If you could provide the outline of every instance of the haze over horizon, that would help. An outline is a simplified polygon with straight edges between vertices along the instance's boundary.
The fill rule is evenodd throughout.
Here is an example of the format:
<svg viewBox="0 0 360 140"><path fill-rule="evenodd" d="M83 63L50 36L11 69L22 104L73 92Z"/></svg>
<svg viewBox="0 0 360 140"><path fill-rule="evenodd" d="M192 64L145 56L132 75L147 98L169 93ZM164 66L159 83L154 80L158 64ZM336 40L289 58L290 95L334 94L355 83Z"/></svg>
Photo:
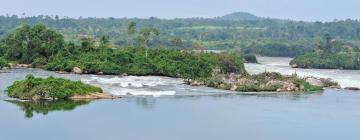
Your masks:
<svg viewBox="0 0 360 140"><path fill-rule="evenodd" d="M300 1L296 0L273 0L269 1L265 0L214 0L210 1L206 0L199 0L195 1L189 0L176 1L172 0L154 0L150 1L144 0L123 0L119 1L115 0L106 0L89 2L88 0L63 0L59 1L37 0L13 0L11 1L7 1L0 5L0 15L12 14L21 15L25 12L26 16L49 15L60 15L60 17L68 16L73 18L84 17L115 17L117 18L126 17L130 18L135 17L144 18L151 17L168 18L205 17L212 17L221 16L235 12L244 11L262 17L266 17L310 21L331 21L335 19L360 19L358 6L360 5L360 1L356 0L331 1L325 0L304 0Z"/></svg>

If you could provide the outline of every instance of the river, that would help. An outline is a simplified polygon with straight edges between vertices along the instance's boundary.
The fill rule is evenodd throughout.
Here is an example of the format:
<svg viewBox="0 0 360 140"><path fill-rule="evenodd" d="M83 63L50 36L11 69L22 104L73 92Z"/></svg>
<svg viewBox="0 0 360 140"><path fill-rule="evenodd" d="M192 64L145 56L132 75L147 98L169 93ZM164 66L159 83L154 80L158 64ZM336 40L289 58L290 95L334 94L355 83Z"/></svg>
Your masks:
<svg viewBox="0 0 360 140"><path fill-rule="evenodd" d="M48 140L77 140L81 139L92 140L116 140L120 139L129 140L197 140L201 139L212 140L222 139L227 140L250 139L259 140L279 140L283 139L302 140L316 140L320 139L335 140L341 139L354 140L360 139L359 133L360 119L360 92L344 90L327 90L317 93L296 95L292 94L271 94L245 95L232 92L203 87L192 87L183 84L181 79L152 76L141 77L131 76L114 76L78 75L67 74L63 75L37 69L15 69L5 73L0 73L0 139L9 140L35 139ZM125 98L113 100L79 101L33 102L22 102L11 100L7 97L4 90L14 81L23 79L29 73L42 77L54 76L75 80L80 80L84 82L102 87L106 92L118 95L124 95ZM251 73L257 73L263 71L278 71L285 74L291 74L294 70L285 65L287 58L259 58L261 64L246 64L247 70ZM342 79L346 82L340 81L342 86L355 85L359 82L358 71L324 70L306 70L296 69L299 76L308 74L324 76L330 76L334 73L341 73L331 78L338 80ZM349 78L343 77L350 74Z"/></svg>
<svg viewBox="0 0 360 140"><path fill-rule="evenodd" d="M339 83L343 88L348 87L356 87L360 88L360 70L346 70L324 69L303 69L297 68L295 69L290 67L289 64L292 58L274 57L257 57L258 60L260 64L245 64L246 68L249 73L254 74L260 73L265 71L274 72L278 72L286 75L290 75L295 73L299 75L300 76L312 76L320 78L330 78Z"/></svg>

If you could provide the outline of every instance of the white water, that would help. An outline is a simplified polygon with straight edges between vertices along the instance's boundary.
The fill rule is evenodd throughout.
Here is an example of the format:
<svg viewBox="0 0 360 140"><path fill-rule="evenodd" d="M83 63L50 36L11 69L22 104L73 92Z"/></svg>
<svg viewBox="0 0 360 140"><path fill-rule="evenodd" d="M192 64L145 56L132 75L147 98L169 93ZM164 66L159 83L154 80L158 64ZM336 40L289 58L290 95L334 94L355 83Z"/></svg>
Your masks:
<svg viewBox="0 0 360 140"><path fill-rule="evenodd" d="M290 75L295 73L295 72L300 76L304 77L305 76L312 76L320 78L330 78L339 83L343 88L348 87L359 87L360 89L360 70L345 70L323 69L307 69L291 68L289 65L290 60L291 62L291 58L275 57L258 57L258 60L260 64L245 64L245 66L247 70L250 74L255 74L260 73L265 71L274 72L278 72L286 75Z"/></svg>

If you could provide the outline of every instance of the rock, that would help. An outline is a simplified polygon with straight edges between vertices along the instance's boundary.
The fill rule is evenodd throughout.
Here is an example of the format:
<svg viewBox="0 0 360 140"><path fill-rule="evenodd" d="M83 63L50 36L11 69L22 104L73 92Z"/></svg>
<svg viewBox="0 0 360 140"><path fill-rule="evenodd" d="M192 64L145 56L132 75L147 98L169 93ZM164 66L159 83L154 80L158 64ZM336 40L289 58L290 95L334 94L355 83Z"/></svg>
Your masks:
<svg viewBox="0 0 360 140"><path fill-rule="evenodd" d="M189 84L192 86L200 86L204 85L204 83L196 81L195 79L194 81Z"/></svg>
<svg viewBox="0 0 360 140"><path fill-rule="evenodd" d="M128 74L127 73L123 73L123 74L120 75L122 76L128 76Z"/></svg>
<svg viewBox="0 0 360 140"><path fill-rule="evenodd" d="M70 99L75 100L85 100L100 99L114 99L121 98L121 96L116 96L111 94L103 93L92 93L94 94L84 95L75 95L71 97L70 98Z"/></svg>
<svg viewBox="0 0 360 140"><path fill-rule="evenodd" d="M17 64L12 66L14 68L30 68L31 66L31 64Z"/></svg>
<svg viewBox="0 0 360 140"><path fill-rule="evenodd" d="M341 89L341 86L339 85L333 85L335 86L331 86L328 88L337 89Z"/></svg>
<svg viewBox="0 0 360 140"><path fill-rule="evenodd" d="M37 95L36 95L32 97L32 100L35 101L41 100L41 96Z"/></svg>
<svg viewBox="0 0 360 140"><path fill-rule="evenodd" d="M296 64L291 64L290 66L293 68L298 68L298 65Z"/></svg>
<svg viewBox="0 0 360 140"><path fill-rule="evenodd" d="M73 70L74 73L77 74L82 74L82 70L78 67L74 67Z"/></svg>
<svg viewBox="0 0 360 140"><path fill-rule="evenodd" d="M308 77L310 78L306 78L306 82L307 82L311 85L319 87L323 87L324 85L323 81L322 81L319 79L314 78L312 77Z"/></svg>
<svg viewBox="0 0 360 140"><path fill-rule="evenodd" d="M98 72L97 75L103 75L105 73L101 72Z"/></svg>
<svg viewBox="0 0 360 140"><path fill-rule="evenodd" d="M279 92L287 92L287 90L285 89L280 88L275 91Z"/></svg>
<svg viewBox="0 0 360 140"><path fill-rule="evenodd" d="M230 89L232 91L237 91L235 90L239 87L237 85L233 85Z"/></svg>
<svg viewBox="0 0 360 140"><path fill-rule="evenodd" d="M57 71L54 73L62 74L66 74L68 72L62 71Z"/></svg>
<svg viewBox="0 0 360 140"><path fill-rule="evenodd" d="M350 90L360 90L360 88L356 87L347 87L343 89Z"/></svg>

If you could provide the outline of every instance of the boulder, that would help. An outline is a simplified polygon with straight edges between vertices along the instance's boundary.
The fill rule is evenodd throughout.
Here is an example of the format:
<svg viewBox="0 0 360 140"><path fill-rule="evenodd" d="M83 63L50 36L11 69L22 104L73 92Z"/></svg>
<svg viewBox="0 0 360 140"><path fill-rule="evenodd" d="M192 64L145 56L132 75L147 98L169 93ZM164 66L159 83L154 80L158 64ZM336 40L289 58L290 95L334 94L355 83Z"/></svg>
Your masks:
<svg viewBox="0 0 360 140"><path fill-rule="evenodd" d="M63 71L57 71L54 73L63 74L67 74L67 72Z"/></svg>
<svg viewBox="0 0 360 140"><path fill-rule="evenodd" d="M205 84L203 83L195 80L191 82L190 85L193 86L203 86Z"/></svg>
<svg viewBox="0 0 360 140"><path fill-rule="evenodd" d="M74 73L77 74L82 74L82 70L78 67L74 67L73 70Z"/></svg>
<svg viewBox="0 0 360 140"><path fill-rule="evenodd" d="M306 83L307 81L310 85L319 87L323 87L324 85L323 81L322 80L311 77L307 78L306 79Z"/></svg>
<svg viewBox="0 0 360 140"><path fill-rule="evenodd" d="M239 87L237 85L233 85L230 89L232 91L237 91L235 90Z"/></svg>
<svg viewBox="0 0 360 140"><path fill-rule="evenodd" d="M293 68L298 68L298 65L296 64L291 64L290 66Z"/></svg>

